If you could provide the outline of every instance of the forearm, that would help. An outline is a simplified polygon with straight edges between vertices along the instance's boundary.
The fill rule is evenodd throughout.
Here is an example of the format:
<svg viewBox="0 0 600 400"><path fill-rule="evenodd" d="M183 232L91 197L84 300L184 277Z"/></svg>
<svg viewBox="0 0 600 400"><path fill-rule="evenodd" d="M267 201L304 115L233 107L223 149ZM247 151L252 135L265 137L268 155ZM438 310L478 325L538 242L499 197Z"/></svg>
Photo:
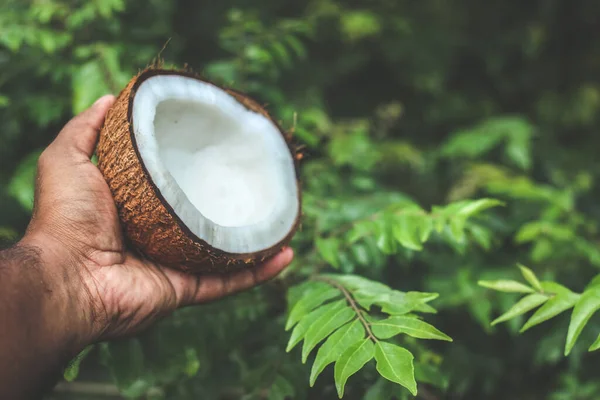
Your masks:
<svg viewBox="0 0 600 400"><path fill-rule="evenodd" d="M0 252L0 317L0 398L13 399L32 399L41 398L43 392L51 387L60 374L64 365L78 350L80 340L77 334L70 334L64 327L73 326L72 319L77 317L77 312L68 300L68 276L62 276L44 260L43 250L36 246L25 242Z"/></svg>

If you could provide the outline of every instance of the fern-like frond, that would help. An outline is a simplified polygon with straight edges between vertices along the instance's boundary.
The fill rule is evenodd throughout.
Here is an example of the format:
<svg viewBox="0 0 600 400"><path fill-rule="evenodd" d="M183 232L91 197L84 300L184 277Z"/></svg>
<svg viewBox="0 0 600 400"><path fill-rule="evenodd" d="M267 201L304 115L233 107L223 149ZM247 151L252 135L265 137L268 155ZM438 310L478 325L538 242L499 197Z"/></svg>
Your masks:
<svg viewBox="0 0 600 400"><path fill-rule="evenodd" d="M570 353L586 325L593 314L600 309L600 275L596 276L582 293L576 293L558 283L550 281L539 281L535 274L527 267L519 265L522 274L529 285L520 282L508 280L486 281L480 281L479 285L498 291L527 293L505 313L492 322L492 325L509 320L537 308L520 330L523 332L572 308L571 318L568 330L564 353L566 356ZM598 338L589 348L589 352L600 349L600 334Z"/></svg>
<svg viewBox="0 0 600 400"><path fill-rule="evenodd" d="M295 298L291 305L286 329L292 329L287 351L291 350L303 340L302 362L306 362L310 353L319 347L311 370L310 381L311 387L326 366L334 362L334 377L338 394L341 399L348 379L374 358L377 370L381 376L406 388L415 396L417 391L413 362L413 354L405 348L387 340L402 334L415 338L451 341L450 337L417 317L415 313L436 311L427 303L437 297L436 293L404 292L394 290L386 285L353 275L335 275L330 274L316 276L309 282L303 283L299 289L303 292ZM376 305L380 313L371 310Z"/></svg>

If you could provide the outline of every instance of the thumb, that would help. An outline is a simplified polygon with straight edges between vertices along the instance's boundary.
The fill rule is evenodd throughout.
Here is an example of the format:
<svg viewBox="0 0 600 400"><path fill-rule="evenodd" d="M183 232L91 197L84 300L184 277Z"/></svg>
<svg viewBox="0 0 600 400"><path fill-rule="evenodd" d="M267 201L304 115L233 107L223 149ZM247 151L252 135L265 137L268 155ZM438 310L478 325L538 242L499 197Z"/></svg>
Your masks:
<svg viewBox="0 0 600 400"><path fill-rule="evenodd" d="M102 126L105 117L109 109L115 101L114 95L105 95L97 100L92 106L75 117L67 123L50 146L60 148L60 153L66 155L79 155L84 156L88 159L92 156L98 137L99 131Z"/></svg>

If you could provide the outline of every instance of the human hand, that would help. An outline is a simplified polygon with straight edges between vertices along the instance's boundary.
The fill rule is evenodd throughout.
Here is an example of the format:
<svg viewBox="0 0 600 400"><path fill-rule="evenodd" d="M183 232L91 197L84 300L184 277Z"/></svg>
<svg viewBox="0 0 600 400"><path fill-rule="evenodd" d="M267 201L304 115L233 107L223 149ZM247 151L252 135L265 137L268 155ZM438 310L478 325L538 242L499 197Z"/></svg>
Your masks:
<svg viewBox="0 0 600 400"><path fill-rule="evenodd" d="M210 301L257 285L274 277L292 261L293 251L287 248L263 265L227 275L191 276L175 270L165 268L137 256L125 248L116 208L110 191L100 171L90 161L105 114L115 100L113 96L105 96L98 100L92 107L69 122L39 158L34 213L23 243L40 249L44 270L53 278L67 302L76 302L76 307L66 308L76 310L75 326L65 326L69 330L77 330L78 347L100 340L117 337L135 332L180 307Z"/></svg>

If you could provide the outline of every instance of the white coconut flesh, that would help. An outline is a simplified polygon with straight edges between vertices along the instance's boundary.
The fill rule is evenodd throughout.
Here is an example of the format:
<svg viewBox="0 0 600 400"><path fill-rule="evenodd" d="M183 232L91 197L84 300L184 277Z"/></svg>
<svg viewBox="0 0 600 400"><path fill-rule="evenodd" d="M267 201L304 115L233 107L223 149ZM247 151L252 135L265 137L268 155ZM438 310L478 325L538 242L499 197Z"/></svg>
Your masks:
<svg viewBox="0 0 600 400"><path fill-rule="evenodd" d="M298 188L293 157L284 138L275 124L263 115L249 110L228 93L213 85L195 79L177 75L158 75L146 79L137 90L133 101L132 118L133 132L140 157L154 185L174 212L193 234L215 248L232 253L253 253L270 248L285 238L293 227L298 216Z"/></svg>

